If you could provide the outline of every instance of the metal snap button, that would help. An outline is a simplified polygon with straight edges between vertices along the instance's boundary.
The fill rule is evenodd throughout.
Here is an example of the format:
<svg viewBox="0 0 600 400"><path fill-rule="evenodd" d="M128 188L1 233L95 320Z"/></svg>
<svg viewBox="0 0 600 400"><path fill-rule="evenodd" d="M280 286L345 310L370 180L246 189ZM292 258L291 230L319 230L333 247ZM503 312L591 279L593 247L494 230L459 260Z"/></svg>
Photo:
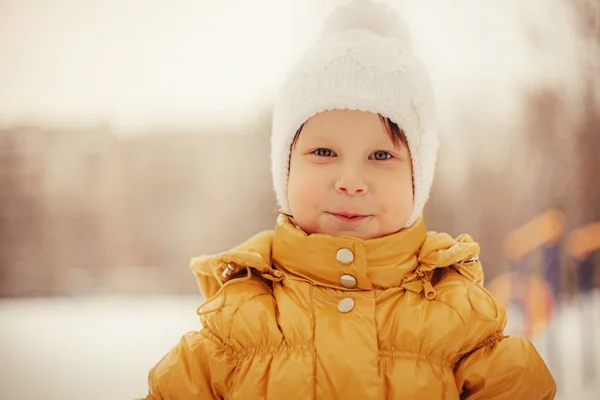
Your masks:
<svg viewBox="0 0 600 400"><path fill-rule="evenodd" d="M351 311L354 307L355 303L354 299L348 297L341 300L338 305L338 310L342 313L347 313Z"/></svg>
<svg viewBox="0 0 600 400"><path fill-rule="evenodd" d="M342 248L337 251L336 255L336 259L340 262L344 264L348 264L352 262L354 259L354 255L350 249L346 248Z"/></svg>
<svg viewBox="0 0 600 400"><path fill-rule="evenodd" d="M340 277L340 283L343 287L348 288L353 288L357 286L357 279L353 276L349 274L345 274Z"/></svg>

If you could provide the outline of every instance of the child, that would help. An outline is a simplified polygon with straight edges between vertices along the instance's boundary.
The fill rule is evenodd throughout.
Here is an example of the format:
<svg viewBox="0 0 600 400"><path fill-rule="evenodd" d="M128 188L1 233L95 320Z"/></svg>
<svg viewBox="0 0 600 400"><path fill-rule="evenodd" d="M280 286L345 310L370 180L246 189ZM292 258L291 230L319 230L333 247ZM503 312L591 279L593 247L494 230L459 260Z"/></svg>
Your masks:
<svg viewBox="0 0 600 400"><path fill-rule="evenodd" d="M285 80L275 107L272 137L272 171L276 194L282 210L274 230L261 233L228 252L194 259L191 266L207 299L199 309L203 330L189 333L149 372L149 399L181 400L198 399L553 399L556 385L542 360L528 339L504 336L506 317L503 307L484 289L478 244L465 234L455 239L444 233L427 232L421 215L432 185L437 147L433 92L426 72L409 48L402 23L386 7L359 0L334 14L323 37L306 52ZM362 30L357 21L372 23Z"/></svg>

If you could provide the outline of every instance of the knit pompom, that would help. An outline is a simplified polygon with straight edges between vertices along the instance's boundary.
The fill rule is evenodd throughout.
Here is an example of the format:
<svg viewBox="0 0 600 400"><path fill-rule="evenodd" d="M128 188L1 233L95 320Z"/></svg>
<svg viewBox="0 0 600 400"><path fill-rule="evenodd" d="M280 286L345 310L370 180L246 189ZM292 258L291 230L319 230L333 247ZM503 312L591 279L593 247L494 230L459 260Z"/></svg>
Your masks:
<svg viewBox="0 0 600 400"><path fill-rule="evenodd" d="M326 21L323 32L325 34L330 34L342 32L353 29L367 29L380 36L393 37L399 40L408 48L410 48L410 37L408 29L405 23L391 6L381 3L377 3L370 0L354 0L349 3L338 7L336 9Z"/></svg>

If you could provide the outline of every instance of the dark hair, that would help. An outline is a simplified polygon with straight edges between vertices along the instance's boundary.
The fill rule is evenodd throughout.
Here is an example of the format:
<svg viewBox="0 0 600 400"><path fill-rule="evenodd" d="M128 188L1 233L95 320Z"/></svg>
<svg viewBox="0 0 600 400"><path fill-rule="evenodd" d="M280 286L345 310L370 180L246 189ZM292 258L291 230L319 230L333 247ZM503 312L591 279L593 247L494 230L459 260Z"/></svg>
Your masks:
<svg viewBox="0 0 600 400"><path fill-rule="evenodd" d="M393 143L396 147L400 147L400 145L404 145L408 150L408 143L407 138L403 130L397 124L387 117L385 117L380 114L378 115ZM292 147L294 147L303 128L305 123L303 123L297 131L293 139Z"/></svg>

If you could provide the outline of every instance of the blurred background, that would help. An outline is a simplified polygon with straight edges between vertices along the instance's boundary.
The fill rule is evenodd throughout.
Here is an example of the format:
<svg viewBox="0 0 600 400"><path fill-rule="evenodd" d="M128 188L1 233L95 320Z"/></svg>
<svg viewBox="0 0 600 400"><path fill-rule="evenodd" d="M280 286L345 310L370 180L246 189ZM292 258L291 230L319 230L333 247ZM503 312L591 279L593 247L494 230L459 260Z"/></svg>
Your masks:
<svg viewBox="0 0 600 400"><path fill-rule="evenodd" d="M201 327L194 310L203 301L188 266L191 257L224 251L257 232L273 226L277 208L270 181L269 140L272 103L278 84L297 56L315 39L326 17L340 1L208 0L102 0L0 0L0 391L2 399L129 399L145 396L147 371L187 332ZM560 399L600 399L600 48L600 4L598 0L415 1L393 1L412 31L414 49L429 69L437 94L442 138L437 174L426 217L429 228L457 235L467 231L481 244L487 287L508 307L510 332L528 336L536 345L558 381Z"/></svg>

